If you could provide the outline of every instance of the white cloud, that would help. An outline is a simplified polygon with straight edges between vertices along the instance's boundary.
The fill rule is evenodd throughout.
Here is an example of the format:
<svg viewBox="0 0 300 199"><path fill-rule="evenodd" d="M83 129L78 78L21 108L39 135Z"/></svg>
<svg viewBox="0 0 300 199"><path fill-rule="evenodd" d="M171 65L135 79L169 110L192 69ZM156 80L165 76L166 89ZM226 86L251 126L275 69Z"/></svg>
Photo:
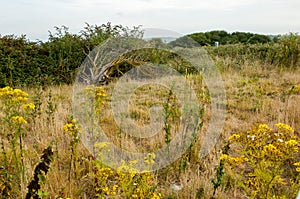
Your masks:
<svg viewBox="0 0 300 199"><path fill-rule="evenodd" d="M139 11L148 10L157 10L157 9L161 10L165 9L182 10L200 10L204 9L215 10L229 10L238 7L253 4L258 0L213 0L207 1L185 0L186 1L178 0L131 0L129 4L128 1L120 0L99 0L101 1L93 0L78 0L74 3L84 7L89 6L99 6L104 5L104 7L108 6L112 9L122 9L128 11L132 11L141 10Z"/></svg>
<svg viewBox="0 0 300 199"><path fill-rule="evenodd" d="M53 30L53 26L67 25L72 32L77 32L84 27L84 21L93 24L99 24L110 22L127 26L142 25L144 27L168 29L183 33L187 33L217 29L223 29L229 31L251 31L261 33L282 33L291 31L296 32L300 32L300 0L211 0L207 1L199 0L131 0L129 1L119 0L20 0L3 1L0 10L0 34L20 34L25 33L31 38L35 39L41 37L47 38L48 30Z"/></svg>

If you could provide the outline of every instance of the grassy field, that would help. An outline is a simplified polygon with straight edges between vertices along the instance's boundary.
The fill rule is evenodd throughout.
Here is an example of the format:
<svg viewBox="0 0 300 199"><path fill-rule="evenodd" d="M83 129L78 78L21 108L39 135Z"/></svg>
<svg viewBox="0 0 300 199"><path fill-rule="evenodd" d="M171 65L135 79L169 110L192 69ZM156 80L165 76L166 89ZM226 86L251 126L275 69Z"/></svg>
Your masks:
<svg viewBox="0 0 300 199"><path fill-rule="evenodd" d="M80 128L75 121L70 118L72 113L72 85L48 86L42 89L24 88L23 90L29 94L28 100L21 101L9 108L5 103L4 94L1 95L1 107L0 174L0 192L3 198L24 198L28 192L28 185L33 182L36 173L35 187L31 191L32 198L161 198L248 198L252 195L243 189L231 172L219 173L220 186L216 188L215 194L212 179L218 180L217 168L221 166L220 162L221 150L224 154L224 147L232 134L246 132L252 129L255 125L266 124L275 129L275 124L282 123L289 125L294 129L294 134L299 140L300 118L300 74L299 67L292 70L252 61L239 64L234 59L215 57L215 62L220 71L225 85L227 101L226 120L220 138L210 154L203 158L199 158L198 154L207 129L210 116L210 97L201 75L188 75L187 77L196 93L199 103L204 110L203 127L198 130L195 142L182 157L169 166L153 172L148 171L140 174L135 170L131 170L133 163L124 163L122 168L115 170L109 168L93 157L80 141ZM113 83L103 87L108 96L101 99L105 104L101 106L99 120L104 131L114 144L132 151L153 151L167 143L167 139L173 139L180 114L176 109L178 101L174 95L169 93L167 89L157 86L146 86L139 89L132 96L130 104L131 117L140 125L148 124L149 118L148 108L155 104L163 105L167 99L174 114L167 122L173 128L169 131L164 130L153 138L147 139L139 139L128 136L121 132L115 122L110 109L110 95L112 91ZM285 195L287 199L295 197L299 184L300 175L293 163L300 161L300 154L296 153L287 160L278 160L289 165L282 168L290 174L282 174L281 178L285 183L275 183L269 186L269 195L259 195L258 198L270 198L274 195L280 196ZM24 110L19 107L31 101L36 107L32 110ZM19 120L9 121L18 114L23 116L26 122ZM150 154L148 160L150 165L155 164L155 157ZM275 194L274 189L281 190L280 185L287 190ZM51 146L53 153L43 150ZM99 146L99 151L105 150L105 145ZM238 169L251 170L252 167L242 167ZM240 149L233 145L230 150ZM127 174L128 171L133 171L134 175ZM37 167L38 163L44 166ZM295 180L294 184L289 180Z"/></svg>

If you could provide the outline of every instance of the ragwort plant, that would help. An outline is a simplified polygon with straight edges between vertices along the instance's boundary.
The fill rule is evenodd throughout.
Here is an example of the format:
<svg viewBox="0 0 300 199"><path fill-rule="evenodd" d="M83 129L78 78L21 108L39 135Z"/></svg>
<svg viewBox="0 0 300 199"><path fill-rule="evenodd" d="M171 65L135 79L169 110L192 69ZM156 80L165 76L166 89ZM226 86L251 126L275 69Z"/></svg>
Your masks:
<svg viewBox="0 0 300 199"><path fill-rule="evenodd" d="M18 187L23 191L25 187L25 175L24 152L25 152L23 140L26 136L26 132L24 126L28 123L31 112L35 109L35 105L29 102L29 94L19 89L14 89L8 86L0 89L0 133L2 149L0 158L5 161L1 161L0 166L2 169L0 171L0 192L3 196L7 196L11 195L14 191L11 187Z"/></svg>
<svg viewBox="0 0 300 199"><path fill-rule="evenodd" d="M109 148L110 143L106 142L101 142L95 145L99 150L97 159L95 159L95 167L94 172L89 175L95 179L94 187L95 191L95 195L100 198L110 198L114 197L119 198L135 198L154 199L158 199L162 197L162 194L156 191L155 179L153 174L149 170L145 170L141 171L136 168L140 161L142 161L151 168L155 163L155 154L151 153L147 154L142 160L135 160L127 162L123 160L121 161L121 165L115 170L105 165L109 160L104 158L106 153L110 153Z"/></svg>
<svg viewBox="0 0 300 199"><path fill-rule="evenodd" d="M225 163L226 174L235 179L236 185L247 195L251 198L295 198L296 195L300 187L300 173L299 153L299 139L292 128L288 125L279 122L274 130L267 125L263 124L257 125L251 130L245 133L233 134L229 137L228 142L232 149L237 149L229 151L229 155L225 154L221 154L220 161Z"/></svg>
<svg viewBox="0 0 300 199"><path fill-rule="evenodd" d="M78 123L77 119L75 119L72 115L67 118L67 123L63 126L63 130L70 138L70 144L69 148L71 153L70 156L70 161L68 177L69 183L71 179L71 174L73 170L75 180L77 176L77 166L78 158L77 151L77 147L80 141L80 132L81 130Z"/></svg>
<svg viewBox="0 0 300 199"><path fill-rule="evenodd" d="M94 145L99 138L99 131L98 131L100 116L102 108L106 101L107 95L104 90L102 86L88 85L90 86L87 86L81 91L77 97L83 98L84 103L80 104L80 106L83 110L82 114L85 116L85 121L80 121L85 123L86 124L88 128L86 129L88 134L91 139L93 144L92 155L96 157L96 150L94 146Z"/></svg>
<svg viewBox="0 0 300 199"><path fill-rule="evenodd" d="M90 85L85 88L81 94L81 95L85 96L86 102L83 106L85 110L85 114L91 119L90 123L92 128L88 130L93 142L93 151L92 151L94 158L92 161L93 169L88 176L92 178L94 182L93 188L94 186L95 196L102 198L110 198L114 197L119 198L142 198L157 199L161 198L161 194L156 192L155 180L150 170L155 163L155 153L149 153L144 159L127 162L123 160L121 165L115 170L104 164L111 160L106 158L110 151L109 147L110 143L108 142L98 142L101 138L97 131L98 122L100 118L102 108L105 103L107 96L103 88L99 86ZM139 171L136 167L139 161L143 161L149 168L149 170ZM72 132L74 132L73 128Z"/></svg>

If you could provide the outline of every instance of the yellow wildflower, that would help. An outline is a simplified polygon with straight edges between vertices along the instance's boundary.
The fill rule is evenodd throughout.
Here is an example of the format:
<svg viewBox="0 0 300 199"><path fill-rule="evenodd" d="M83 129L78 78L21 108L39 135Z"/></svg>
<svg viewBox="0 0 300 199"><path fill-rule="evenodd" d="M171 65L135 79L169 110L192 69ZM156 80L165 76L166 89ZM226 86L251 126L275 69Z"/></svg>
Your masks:
<svg viewBox="0 0 300 199"><path fill-rule="evenodd" d="M237 166L238 165L240 165L249 160L243 156L240 157L228 157L228 160L229 164Z"/></svg>
<svg viewBox="0 0 300 199"><path fill-rule="evenodd" d="M144 157L144 162L149 165L155 164L155 161L154 160L156 156L155 153L148 153L147 156Z"/></svg>
<svg viewBox="0 0 300 199"><path fill-rule="evenodd" d="M300 167L300 162L297 162L292 165L299 167Z"/></svg>
<svg viewBox="0 0 300 199"><path fill-rule="evenodd" d="M232 139L232 141L237 140L241 137L240 136L239 134L233 134L227 139L231 141Z"/></svg>
<svg viewBox="0 0 300 199"><path fill-rule="evenodd" d="M13 89L10 87L7 87L0 89L0 97L5 100L10 101L13 103L15 103L26 102L28 99L28 93L25 92L19 89Z"/></svg>
<svg viewBox="0 0 300 199"><path fill-rule="evenodd" d="M109 193L109 188L107 187L103 188L102 190L107 193L108 191Z"/></svg>
<svg viewBox="0 0 300 199"><path fill-rule="evenodd" d="M113 187L113 191L116 191L118 189L118 185L114 185Z"/></svg>
<svg viewBox="0 0 300 199"><path fill-rule="evenodd" d="M153 193L153 197L152 195L151 199L160 199L161 198L161 194L159 193Z"/></svg>
<svg viewBox="0 0 300 199"><path fill-rule="evenodd" d="M280 123L279 123L275 125L279 130L284 129L292 133L294 132L293 128L286 124Z"/></svg>
<svg viewBox="0 0 300 199"><path fill-rule="evenodd" d="M299 143L295 140L290 140L286 142L287 145L293 147L298 145Z"/></svg>
<svg viewBox="0 0 300 199"><path fill-rule="evenodd" d="M256 134L258 135L266 133L272 131L272 127L271 129L267 124L260 124L258 127L257 131L256 129Z"/></svg>
<svg viewBox="0 0 300 199"><path fill-rule="evenodd" d="M33 103L29 103L27 104L23 104L21 107L22 109L27 110L31 110L35 109L35 105Z"/></svg>
<svg viewBox="0 0 300 199"><path fill-rule="evenodd" d="M12 119L15 123L20 124L27 124L27 121L21 116L13 116Z"/></svg>
<svg viewBox="0 0 300 199"><path fill-rule="evenodd" d="M275 155L279 156L282 155L281 151L277 149L278 148L273 145L273 144L269 144L265 146L264 145L263 151L266 155L270 155L271 156Z"/></svg>
<svg viewBox="0 0 300 199"><path fill-rule="evenodd" d="M286 142L287 146L290 148L292 148L293 152L297 153L298 151L298 145L299 145L298 141L294 140L290 140Z"/></svg>
<svg viewBox="0 0 300 199"><path fill-rule="evenodd" d="M220 157L221 162L222 161L225 161L230 157L226 154L222 154Z"/></svg>
<svg viewBox="0 0 300 199"><path fill-rule="evenodd" d="M63 127L63 130L66 132L68 132L75 126L71 123L67 123L69 124L65 124Z"/></svg>

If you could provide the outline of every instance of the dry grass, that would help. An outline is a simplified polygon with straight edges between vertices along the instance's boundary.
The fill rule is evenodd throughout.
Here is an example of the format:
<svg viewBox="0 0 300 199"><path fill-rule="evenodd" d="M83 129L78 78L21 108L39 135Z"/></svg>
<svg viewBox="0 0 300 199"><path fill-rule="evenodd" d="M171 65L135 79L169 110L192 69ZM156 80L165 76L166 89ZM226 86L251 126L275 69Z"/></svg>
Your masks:
<svg viewBox="0 0 300 199"><path fill-rule="evenodd" d="M266 123L271 126L279 122L291 125L299 135L300 123L300 91L292 87L300 88L300 70L288 71L268 66L262 66L257 63L246 63L238 69L233 69L231 61L217 60L217 63L223 62L222 77L226 86L227 104L227 111L225 124L219 140L213 151L204 158L199 159L198 154L210 116L208 92L204 88L201 77L193 75L188 77L201 105L205 108L204 127L199 131L197 144L189 154L184 156L190 158L179 160L170 166L154 173L156 177L158 188L165 196L176 198L211 198L213 191L211 180L215 175L215 168L218 164L219 158L219 152L225 141L232 133L246 131L258 123ZM90 179L85 175L91 171L90 155L83 146L79 144L76 177L74 173L68 180L68 173L70 161L69 143L70 139L68 135L64 134L62 128L66 121L67 116L72 113L71 109L72 103L72 86L52 86L45 89L40 97L42 114L36 118L34 123L27 126L28 135L25 141L27 151L25 163L27 168L27 184L31 179L34 168L39 160L42 150L52 143L54 148L54 159L48 176L41 189L50 193L50 198L60 197L81 198L90 198L93 192ZM114 143L131 151L143 151L154 150L164 145L164 136L163 131L150 139L140 139L126 135L120 131L115 122L108 102L102 113L101 123L104 131ZM138 125L145 125L149 123L149 113L147 109L154 104L159 104L167 98L168 91L149 86L136 91L136 95L131 98L131 111ZM244 198L234 186L226 190L217 192L215 198ZM51 119L46 119L50 116L45 112L50 109L48 99L50 89L52 94L52 102L56 107ZM182 186L182 190L176 191L170 187L175 184ZM38 89L29 89L30 96L34 96L38 93ZM104 87L109 94L112 90L113 85ZM187 164L183 170L179 168L183 162ZM177 124L173 120L174 128ZM178 103L175 98L174 103Z"/></svg>

